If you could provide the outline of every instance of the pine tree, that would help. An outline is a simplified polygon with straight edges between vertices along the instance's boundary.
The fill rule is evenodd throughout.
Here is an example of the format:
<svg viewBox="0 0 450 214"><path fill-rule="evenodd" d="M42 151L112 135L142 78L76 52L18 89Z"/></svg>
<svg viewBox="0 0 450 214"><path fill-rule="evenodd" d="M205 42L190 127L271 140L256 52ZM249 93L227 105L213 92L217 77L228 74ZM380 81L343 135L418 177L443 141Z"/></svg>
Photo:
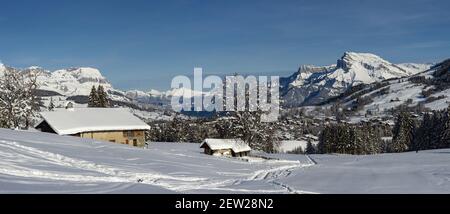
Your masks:
<svg viewBox="0 0 450 214"><path fill-rule="evenodd" d="M404 112L400 112L397 118L393 131L394 136L393 137L393 141L391 146L390 149L391 152L404 152L410 150L414 138L415 126L414 122L410 113L406 112L402 111Z"/></svg>
<svg viewBox="0 0 450 214"><path fill-rule="evenodd" d="M334 126L326 126L322 131L319 137L319 142L317 146L318 148L318 152L324 154L328 153L332 153L332 143L333 138L332 134L334 131Z"/></svg>
<svg viewBox="0 0 450 214"><path fill-rule="evenodd" d="M50 101L48 108L49 111L53 111L55 107L52 97L51 96Z"/></svg>
<svg viewBox="0 0 450 214"><path fill-rule="evenodd" d="M314 154L316 153L316 149L314 145L312 144L310 140L308 140L307 145L305 151L306 154Z"/></svg>
<svg viewBox="0 0 450 214"><path fill-rule="evenodd" d="M434 122L433 121L433 115L427 114L423 115L423 119L420 125L417 129L416 131L412 150L414 150L417 152L420 150L427 149L431 148L432 142L431 135L433 131Z"/></svg>
<svg viewBox="0 0 450 214"><path fill-rule="evenodd" d="M442 132L442 116L441 112L435 112L437 111L433 112L432 118L430 122L430 129L428 129L427 136L429 140L429 145L428 149L436 149L440 148L440 136Z"/></svg>
<svg viewBox="0 0 450 214"><path fill-rule="evenodd" d="M109 107L108 97L106 91L105 93L104 89L102 85L99 85L97 89L98 105L97 107L105 108Z"/></svg>
<svg viewBox="0 0 450 214"><path fill-rule="evenodd" d="M440 138L441 144L441 148L450 148L450 105L444 113L442 125L442 134L440 135L441 139Z"/></svg>
<svg viewBox="0 0 450 214"><path fill-rule="evenodd" d="M99 101L98 94L96 89L95 86L92 86L91 91L89 97L88 107L98 107Z"/></svg>

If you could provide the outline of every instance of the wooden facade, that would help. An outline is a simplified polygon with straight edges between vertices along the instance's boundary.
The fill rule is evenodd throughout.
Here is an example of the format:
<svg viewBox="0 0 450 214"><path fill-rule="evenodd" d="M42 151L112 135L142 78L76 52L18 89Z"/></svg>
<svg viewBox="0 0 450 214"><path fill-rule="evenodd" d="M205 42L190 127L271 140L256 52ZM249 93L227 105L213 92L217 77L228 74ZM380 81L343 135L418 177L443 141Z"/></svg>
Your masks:
<svg viewBox="0 0 450 214"><path fill-rule="evenodd" d="M215 150L211 149L208 145L205 144L204 149L204 153L210 155L227 156L232 156L233 154L232 150L230 149L221 149Z"/></svg>
<svg viewBox="0 0 450 214"><path fill-rule="evenodd" d="M124 130L122 131L103 131L87 132L79 133L78 136L83 138L87 138L99 140L106 141L134 146L137 147L144 147L145 145L145 131L143 130Z"/></svg>
<svg viewBox="0 0 450 214"><path fill-rule="evenodd" d="M235 157L241 157L248 156L250 153L250 151L235 152L232 151L232 156Z"/></svg>

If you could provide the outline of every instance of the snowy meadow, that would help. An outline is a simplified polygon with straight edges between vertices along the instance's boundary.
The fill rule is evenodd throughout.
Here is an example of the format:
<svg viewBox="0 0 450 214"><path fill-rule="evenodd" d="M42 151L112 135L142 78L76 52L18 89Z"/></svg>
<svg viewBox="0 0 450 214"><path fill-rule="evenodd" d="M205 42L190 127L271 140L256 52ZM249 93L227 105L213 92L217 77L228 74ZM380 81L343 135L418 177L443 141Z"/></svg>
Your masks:
<svg viewBox="0 0 450 214"><path fill-rule="evenodd" d="M445 149L403 153L372 155L318 155L273 154L257 153L259 157L236 158L218 157L203 154L198 144L188 143L150 143L147 149L86 139L35 132L0 129L0 193L170 193L272 193L276 194L355 193L450 193L450 149Z"/></svg>

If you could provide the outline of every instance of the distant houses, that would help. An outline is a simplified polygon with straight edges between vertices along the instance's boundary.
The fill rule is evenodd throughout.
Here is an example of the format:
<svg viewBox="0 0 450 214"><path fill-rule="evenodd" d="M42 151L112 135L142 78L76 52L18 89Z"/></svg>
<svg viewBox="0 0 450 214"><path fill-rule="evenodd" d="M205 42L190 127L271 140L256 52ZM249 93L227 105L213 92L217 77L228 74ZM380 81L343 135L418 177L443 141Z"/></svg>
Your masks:
<svg viewBox="0 0 450 214"><path fill-rule="evenodd" d="M200 148L203 148L205 154L213 155L218 156L226 156L239 157L248 156L251 150L251 149L246 143L239 139L205 139L200 146Z"/></svg>
<svg viewBox="0 0 450 214"><path fill-rule="evenodd" d="M69 108L65 109L55 109L54 111L42 112L40 113L43 119L34 127L43 132L54 133L60 135L66 135L112 142L117 143L130 145L138 147L145 147L145 131L150 129L150 126L129 112L128 110L120 108Z"/></svg>

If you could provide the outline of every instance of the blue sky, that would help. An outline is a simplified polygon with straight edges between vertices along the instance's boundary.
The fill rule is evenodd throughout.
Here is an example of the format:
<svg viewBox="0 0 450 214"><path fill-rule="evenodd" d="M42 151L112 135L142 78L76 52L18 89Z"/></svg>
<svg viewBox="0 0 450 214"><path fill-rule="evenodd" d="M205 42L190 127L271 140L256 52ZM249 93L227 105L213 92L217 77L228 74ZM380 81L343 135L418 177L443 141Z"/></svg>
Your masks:
<svg viewBox="0 0 450 214"><path fill-rule="evenodd" d="M172 77L179 75L190 75L195 67L203 67L206 74L223 74L227 73L289 75L302 64L326 65L334 63L345 51L372 52L392 62L436 62L450 57L450 0L400 0L394 1L374 0L370 1L358 0L327 1L249 0L139 0L76 0L24 0L6 1L0 0L0 60L5 64L16 67L25 67L36 65L52 70L74 66L89 66L99 68L116 88L127 89L169 89Z"/></svg>

